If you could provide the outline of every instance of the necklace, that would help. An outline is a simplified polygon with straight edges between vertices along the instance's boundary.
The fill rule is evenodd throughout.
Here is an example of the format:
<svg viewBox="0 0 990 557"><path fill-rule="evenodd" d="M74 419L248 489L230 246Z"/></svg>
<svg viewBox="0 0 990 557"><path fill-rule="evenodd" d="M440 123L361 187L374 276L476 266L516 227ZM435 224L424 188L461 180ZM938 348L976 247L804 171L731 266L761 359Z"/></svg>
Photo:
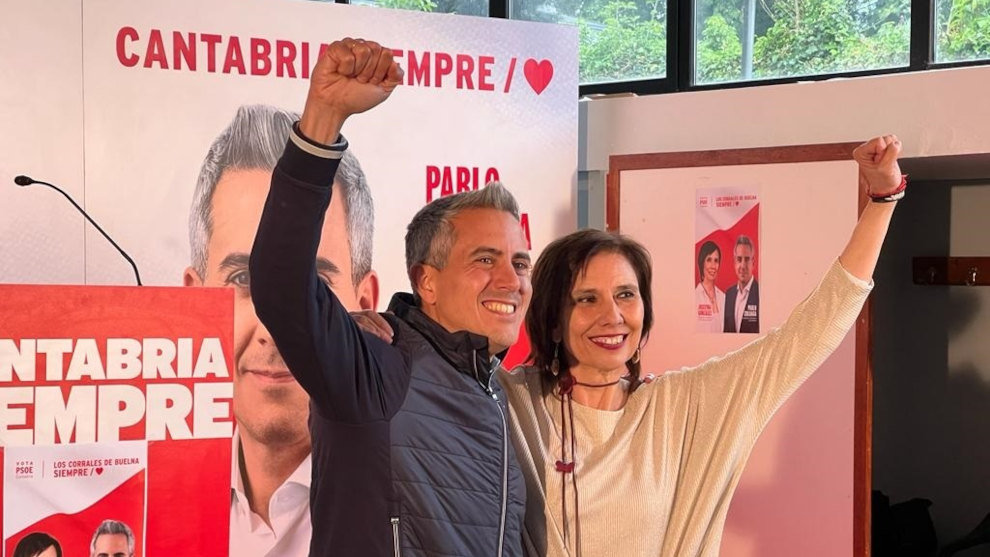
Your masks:
<svg viewBox="0 0 990 557"><path fill-rule="evenodd" d="M588 383L580 382L582 381L573 380L573 385L581 386L591 388L603 388L612 386L616 385L622 381L626 377L620 377L620 378L610 382L597 384Z"/></svg>
<svg viewBox="0 0 990 557"><path fill-rule="evenodd" d="M712 286L712 290L711 294L702 282L702 288L705 293L707 298L710 300L712 307L714 313L719 313L719 310L715 293L716 289L714 285Z"/></svg>

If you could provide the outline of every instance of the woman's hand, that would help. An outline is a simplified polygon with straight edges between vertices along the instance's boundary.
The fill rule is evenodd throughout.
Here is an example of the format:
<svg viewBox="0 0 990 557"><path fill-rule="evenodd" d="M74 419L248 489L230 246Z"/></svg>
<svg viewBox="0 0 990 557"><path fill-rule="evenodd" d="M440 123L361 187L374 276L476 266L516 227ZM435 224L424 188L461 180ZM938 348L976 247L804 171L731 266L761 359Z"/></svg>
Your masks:
<svg viewBox="0 0 990 557"><path fill-rule="evenodd" d="M853 158L859 164L860 178L860 183L865 187L868 194L875 196L883 196L893 192L901 185L902 175L897 159L901 152L901 143L896 135L884 135L870 140L856 148L853 152Z"/></svg>

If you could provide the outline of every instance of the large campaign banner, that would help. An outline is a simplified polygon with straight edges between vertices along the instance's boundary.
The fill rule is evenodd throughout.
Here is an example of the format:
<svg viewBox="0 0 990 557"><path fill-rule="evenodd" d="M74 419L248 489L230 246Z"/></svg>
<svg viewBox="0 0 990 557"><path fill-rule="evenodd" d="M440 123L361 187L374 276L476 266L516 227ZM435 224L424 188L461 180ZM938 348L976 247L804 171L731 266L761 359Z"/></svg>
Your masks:
<svg viewBox="0 0 990 557"><path fill-rule="evenodd" d="M48 535L66 555L118 554L105 550L118 534L135 557L183 554L193 546L203 555L226 555L228 542L227 521L229 507L232 418L233 309L231 292L218 289L0 285L0 432L0 485L3 555L14 555L21 542ZM209 528L176 527L176 520Z"/></svg>
<svg viewBox="0 0 990 557"><path fill-rule="evenodd" d="M18 173L62 185L135 260L145 284L164 286L221 286L233 289L234 325L232 333L233 431L225 442L240 458L211 458L226 470L210 488L226 498L223 517L181 520L226 539L230 523L230 555L307 555L309 534L308 495L309 467L306 421L308 402L252 308L247 262L270 178L292 122L304 106L309 73L325 45L345 37L363 37L389 46L405 70L405 81L382 106L351 118L343 129L352 159L339 174L319 254L327 263L326 279L348 309L385 309L393 292L409 290L404 258L404 229L416 211L432 200L499 180L517 197L534 259L549 241L575 229L577 146L577 30L564 26L292 0L130 1L118 0L55 0L2 5L0 15L19 23L0 36L0 176L7 185L0 187L0 283L134 284L130 265L56 193L38 186L20 189L8 183ZM14 467L65 471L64 482L101 483L105 477L127 478L104 489L131 489L135 509L145 505L147 524L131 529L148 542L169 532L160 523L177 515L151 511L155 444L121 437L119 457L95 451L69 460L28 444L18 444ZM279 472L273 497L295 501L277 516L263 513L278 506L251 499L252 474L269 471L266 455L292 453L291 466ZM7 543L34 526L19 522L3 532ZM26 495L4 492L4 503L19 507ZM525 345L514 348L506 362L515 364L526 355ZM88 451L89 440L77 439L78 451ZM9 312L0 299L0 319ZM172 493L189 493L180 483ZM150 544L140 554L153 555Z"/></svg>
<svg viewBox="0 0 990 557"><path fill-rule="evenodd" d="M403 231L415 211L433 199L500 179L518 198L535 255L544 244L575 227L577 144L577 37L574 28L534 23L287 0L137 2L118 0L59 1L64 9L81 13L79 21L65 21L62 34L81 34L81 50L71 58L82 67L66 72L64 55L31 49L11 50L12 57L39 58L15 70L30 69L34 80L51 72L46 87L74 92L65 110L70 117L79 101L81 116L18 129L18 137L7 137L14 155L28 162L33 151L49 144L51 134L68 132L75 140L58 145L64 153L83 153L82 164L53 157L21 166L12 157L2 162L6 171L62 182L135 259L147 284L178 285L191 259L189 224L195 187L210 147L244 106L264 105L292 112L302 111L309 72L324 45L345 36L369 38L392 48L406 72L405 82L384 105L349 120L343 131L366 176L374 202L373 267L380 280L379 306L384 306L392 292L409 289L404 266ZM44 238L60 238L66 243L85 235L83 281L88 284L132 284L130 268L102 238L66 211L42 226L37 219L60 201L48 192L9 188L2 193L14 203L31 196L31 206L19 205L3 222L12 251L23 258L0 261L0 281L41 282L77 258L59 257L60 244ZM0 118L16 123L29 112L49 113L29 101L35 90L5 91L19 100L18 114L0 114ZM34 10L45 14L53 8L39 5ZM82 185L73 171L82 166Z"/></svg>
<svg viewBox="0 0 990 557"><path fill-rule="evenodd" d="M347 36L375 39L391 48L406 71L405 83L380 108L351 118L343 131L360 166L373 202L337 238L338 249L347 241L352 255L363 250L376 277L376 295L355 298L354 306L384 309L393 292L409 290L402 245L406 225L417 210L433 199L501 180L520 201L523 225L535 258L544 244L575 228L577 145L577 37L574 28L535 23L288 0L134 2L118 0L58 1L61 10L80 13L80 19L47 18L52 6L9 7L32 34L16 32L15 40L36 42L39 36L60 42L80 34L81 45L61 44L59 49L27 49L11 39L0 67L12 105L0 108L0 122L9 123L0 145L8 155L0 164L6 175L25 174L55 182L69 190L135 260L146 284L169 285L199 283L185 275L211 249L210 213L218 203L209 189L211 166L207 153L216 152L228 126L254 127L287 113L290 120L303 107L311 68L325 44ZM6 208L0 226L6 239L0 264L1 282L41 283L132 284L132 270L109 244L53 193L40 188L0 187L0 204ZM220 246L247 254L259 207L245 202L235 209L240 224L238 245ZM280 144L285 133L275 129L267 143ZM195 200L197 182L204 182L205 199ZM34 87L14 87L30 74ZM279 155L265 144L268 158ZM205 209L207 218L192 222Z"/></svg>
<svg viewBox="0 0 990 557"><path fill-rule="evenodd" d="M577 153L576 36L572 29L502 20L393 11L377 8L288 1L135 2L120 0L97 0L83 4L86 176L87 207L130 246L149 282L173 285L189 262L187 225L193 190L211 142L226 128L241 106L262 104L299 112L306 97L308 72L324 44L348 36L375 40L393 49L406 72L405 83L380 107L351 119L342 130L364 171L374 200L374 268L379 275L383 306L392 292L409 289L404 266L403 238L406 225L417 210L432 199L499 179L519 198L530 239L536 248L574 227L573 203ZM123 282L130 278L114 254L92 236L87 246L86 281L92 283Z"/></svg>

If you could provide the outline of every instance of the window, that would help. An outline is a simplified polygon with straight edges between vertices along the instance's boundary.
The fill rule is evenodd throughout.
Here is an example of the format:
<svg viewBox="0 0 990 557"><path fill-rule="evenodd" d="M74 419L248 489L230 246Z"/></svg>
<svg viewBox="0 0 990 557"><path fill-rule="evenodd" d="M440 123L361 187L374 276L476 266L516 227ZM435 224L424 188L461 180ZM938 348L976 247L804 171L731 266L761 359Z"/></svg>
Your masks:
<svg viewBox="0 0 990 557"><path fill-rule="evenodd" d="M353 0L348 3L355 5L364 5L426 12L459 14L464 15L489 16L489 0Z"/></svg>
<svg viewBox="0 0 990 557"><path fill-rule="evenodd" d="M509 14L512 19L568 24L577 26L579 31L579 80L581 84L636 80L663 77L666 73L667 45L667 0L510 0Z"/></svg>
<svg viewBox="0 0 990 557"><path fill-rule="evenodd" d="M694 77L697 85L746 80L806 76L888 68L908 65L910 53L910 0L697 0L695 4Z"/></svg>
<svg viewBox="0 0 990 557"><path fill-rule="evenodd" d="M990 0L936 0L935 29L935 61L940 63L990 59Z"/></svg>
<svg viewBox="0 0 990 557"><path fill-rule="evenodd" d="M990 62L990 0L760 0L321 0L421 11L508 18L576 26L579 34L579 77L581 94L633 92L643 94L704 89L725 85L830 77L834 75L926 70L933 66L964 65Z"/></svg>

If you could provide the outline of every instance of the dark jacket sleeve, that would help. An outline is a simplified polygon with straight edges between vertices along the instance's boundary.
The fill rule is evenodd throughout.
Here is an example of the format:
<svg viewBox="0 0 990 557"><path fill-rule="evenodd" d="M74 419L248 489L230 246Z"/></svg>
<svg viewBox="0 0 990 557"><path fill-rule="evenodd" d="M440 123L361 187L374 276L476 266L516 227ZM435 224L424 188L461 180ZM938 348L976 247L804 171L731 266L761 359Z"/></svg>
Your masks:
<svg viewBox="0 0 990 557"><path fill-rule="evenodd" d="M316 409L327 419L355 423L391 418L402 401L410 379L407 366L399 350L360 330L334 294L319 278L316 269L316 259L324 218L331 199L333 180L340 160L319 157L303 151L290 140L273 174L271 187L261 219L250 258L251 293L258 317L270 333L290 370L309 395Z"/></svg>

